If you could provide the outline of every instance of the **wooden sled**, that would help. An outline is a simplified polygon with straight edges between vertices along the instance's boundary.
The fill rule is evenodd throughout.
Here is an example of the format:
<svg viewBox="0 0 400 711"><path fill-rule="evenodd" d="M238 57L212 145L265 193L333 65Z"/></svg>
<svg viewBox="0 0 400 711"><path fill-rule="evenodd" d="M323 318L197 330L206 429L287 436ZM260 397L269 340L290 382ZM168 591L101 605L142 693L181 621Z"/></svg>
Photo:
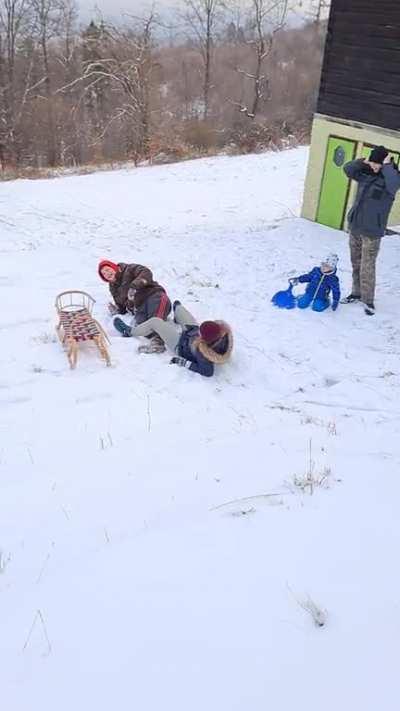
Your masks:
<svg viewBox="0 0 400 711"><path fill-rule="evenodd" d="M75 290L59 293L55 303L59 318L59 322L55 329L60 341L66 350L71 369L77 366L79 343L93 340L107 366L112 365L106 342L110 342L106 333L98 321L93 318L92 312L95 301L88 293L82 291Z"/></svg>

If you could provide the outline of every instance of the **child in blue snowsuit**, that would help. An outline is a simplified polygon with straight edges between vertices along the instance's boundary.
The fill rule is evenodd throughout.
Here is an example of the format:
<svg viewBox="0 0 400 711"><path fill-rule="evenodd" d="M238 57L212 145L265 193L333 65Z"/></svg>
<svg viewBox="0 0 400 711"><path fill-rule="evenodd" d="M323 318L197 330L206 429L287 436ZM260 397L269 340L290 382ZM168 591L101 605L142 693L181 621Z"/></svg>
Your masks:
<svg viewBox="0 0 400 711"><path fill-rule="evenodd" d="M314 267L310 272L289 280L293 286L299 283L307 283L306 292L297 298L297 307L304 309L311 305L313 311L321 312L328 308L331 303L333 312L337 309L340 299L340 289L339 280L336 273L338 258L337 254L330 254L322 262L320 267ZM330 292L332 295L332 304L330 300Z"/></svg>

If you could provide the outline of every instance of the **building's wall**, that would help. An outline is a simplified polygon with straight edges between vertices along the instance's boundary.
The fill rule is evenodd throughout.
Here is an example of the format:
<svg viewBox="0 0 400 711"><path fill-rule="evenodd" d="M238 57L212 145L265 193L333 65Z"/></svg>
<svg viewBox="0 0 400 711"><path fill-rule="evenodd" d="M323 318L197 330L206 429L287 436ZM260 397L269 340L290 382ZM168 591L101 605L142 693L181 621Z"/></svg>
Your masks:
<svg viewBox="0 0 400 711"><path fill-rule="evenodd" d="M321 114L384 127L400 131L400 0L331 0L331 5L328 26L317 111Z"/></svg>
<svg viewBox="0 0 400 711"><path fill-rule="evenodd" d="M379 145L384 145L391 151L400 152L400 132L388 130L377 127L357 124L316 115L313 124L309 160L303 201L302 216L313 221L316 220L328 141L330 135L357 141L357 148L356 157L360 157L364 144ZM392 209L388 225L400 225L400 192ZM348 206L353 202L356 186L353 180L349 195Z"/></svg>

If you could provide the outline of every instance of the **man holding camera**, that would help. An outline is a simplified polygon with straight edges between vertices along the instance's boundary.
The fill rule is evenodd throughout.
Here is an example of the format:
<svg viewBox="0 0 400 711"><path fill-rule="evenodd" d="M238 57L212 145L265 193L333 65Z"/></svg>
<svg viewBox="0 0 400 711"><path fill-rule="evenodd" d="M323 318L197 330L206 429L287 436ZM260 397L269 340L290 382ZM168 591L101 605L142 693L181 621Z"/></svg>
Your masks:
<svg viewBox="0 0 400 711"><path fill-rule="evenodd" d="M353 274L352 292L341 303L363 302L365 313L372 316L375 312L374 299L375 295L376 261L380 246L381 240L385 233L391 208L397 192L400 188L400 173L389 155L389 151L382 145L372 150L368 159L357 159L344 165L344 171L349 178L355 180L358 184L357 194L353 205L348 214L348 220L350 232L350 250Z"/></svg>

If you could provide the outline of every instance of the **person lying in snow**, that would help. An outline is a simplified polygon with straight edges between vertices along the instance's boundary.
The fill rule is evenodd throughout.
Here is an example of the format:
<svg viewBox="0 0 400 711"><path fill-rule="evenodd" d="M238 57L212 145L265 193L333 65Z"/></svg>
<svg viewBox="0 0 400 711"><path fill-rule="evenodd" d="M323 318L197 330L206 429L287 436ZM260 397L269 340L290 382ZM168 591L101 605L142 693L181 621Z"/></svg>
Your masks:
<svg viewBox="0 0 400 711"><path fill-rule="evenodd" d="M153 280L153 275L150 268L136 264L115 263L108 260L101 260L98 266L98 272L101 279L109 284L109 289L114 301L109 303L109 310L112 315L132 313L136 324L140 324L153 317L166 320L171 310L171 303L164 288ZM165 352L165 345L157 334L149 334L151 341L149 345L141 349L147 352Z"/></svg>
<svg viewBox="0 0 400 711"><path fill-rule="evenodd" d="M199 325L196 320L182 305L179 301L175 301L173 306L174 314L174 323L154 317L136 327L130 327L120 318L114 318L114 326L125 336L147 336L154 331L164 341L169 349L176 354L169 363L187 368L191 371L210 378L214 373L214 364L224 364L230 357L233 346L233 339L230 327L224 321L205 321Z"/></svg>
<svg viewBox="0 0 400 711"><path fill-rule="evenodd" d="M311 305L313 311L321 312L328 308L330 301L329 295L332 293L332 311L336 310L340 300L340 287L339 280L336 274L338 259L337 254L329 254L326 259L322 261L320 267L314 267L310 272L288 280L293 285L300 283L308 283L305 293L297 298L297 307L304 309Z"/></svg>

